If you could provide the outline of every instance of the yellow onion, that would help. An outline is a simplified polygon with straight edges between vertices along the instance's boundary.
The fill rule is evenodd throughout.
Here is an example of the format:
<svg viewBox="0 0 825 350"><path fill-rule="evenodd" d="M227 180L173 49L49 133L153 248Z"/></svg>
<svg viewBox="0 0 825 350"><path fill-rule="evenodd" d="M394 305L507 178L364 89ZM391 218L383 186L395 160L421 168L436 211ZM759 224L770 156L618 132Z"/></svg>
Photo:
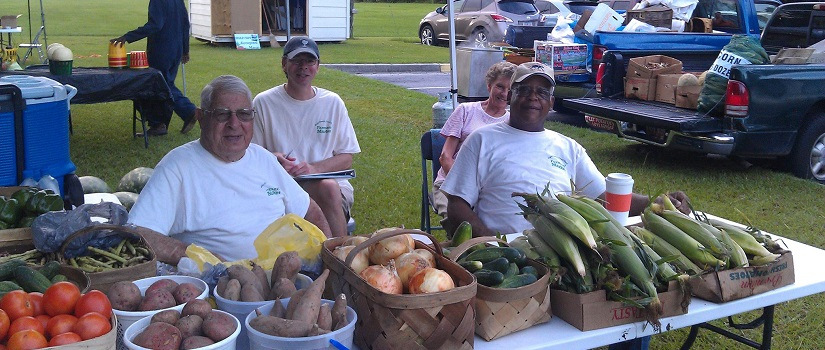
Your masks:
<svg viewBox="0 0 825 350"><path fill-rule="evenodd" d="M360 274L360 273L369 266L367 251L366 249L357 253L350 266L356 274ZM346 261L346 258L350 252L356 246L337 246L332 254L342 261Z"/></svg>
<svg viewBox="0 0 825 350"><path fill-rule="evenodd" d="M409 293L414 294L431 293L445 291L452 289L455 287L454 281L450 275L442 270L434 268L425 268L412 276L409 282Z"/></svg>
<svg viewBox="0 0 825 350"><path fill-rule="evenodd" d="M369 247L369 261L373 264L385 265L392 259L394 259L405 253L413 251L414 246L414 242L411 236L407 234L400 235L383 239L374 244Z"/></svg>
<svg viewBox="0 0 825 350"><path fill-rule="evenodd" d="M406 291L410 278L419 271L429 267L433 267L427 260L427 259L420 255L412 252L405 253L398 257L396 261L397 272Z"/></svg>
<svg viewBox="0 0 825 350"><path fill-rule="evenodd" d="M403 286L401 280L396 271L394 264L394 260L390 260L387 266L377 265L372 265L363 270L360 275L366 282L380 291L389 294L401 294L403 291Z"/></svg>
<svg viewBox="0 0 825 350"><path fill-rule="evenodd" d="M418 249L413 250L413 253L420 255L426 259L430 263L431 267L437 267L435 258L432 252L426 249L420 248Z"/></svg>
<svg viewBox="0 0 825 350"><path fill-rule="evenodd" d="M346 246L353 245L351 246L356 246L361 243L362 243L368 239L369 237L365 236L361 235L363 236L352 236L346 239L342 245Z"/></svg>

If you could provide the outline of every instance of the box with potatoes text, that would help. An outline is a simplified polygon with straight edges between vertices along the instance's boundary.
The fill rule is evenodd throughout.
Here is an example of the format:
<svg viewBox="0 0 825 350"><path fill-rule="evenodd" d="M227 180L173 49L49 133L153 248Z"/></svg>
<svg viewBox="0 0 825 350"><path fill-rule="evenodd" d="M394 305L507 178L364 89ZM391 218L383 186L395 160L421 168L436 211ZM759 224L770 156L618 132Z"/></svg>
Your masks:
<svg viewBox="0 0 825 350"><path fill-rule="evenodd" d="M717 303L735 300L762 293L795 283L795 276L792 252L786 251L776 260L769 264L761 266L753 266L705 273L701 275L691 277L689 284L693 295L702 299Z"/></svg>

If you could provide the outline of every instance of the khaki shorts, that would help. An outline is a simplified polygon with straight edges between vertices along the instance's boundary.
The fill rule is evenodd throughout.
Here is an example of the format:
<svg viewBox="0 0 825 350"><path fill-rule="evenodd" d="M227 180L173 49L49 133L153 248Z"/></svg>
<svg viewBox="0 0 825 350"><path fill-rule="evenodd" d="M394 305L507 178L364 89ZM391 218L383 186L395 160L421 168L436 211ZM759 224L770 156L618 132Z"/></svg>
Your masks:
<svg viewBox="0 0 825 350"><path fill-rule="evenodd" d="M445 193L439 189L442 184L443 184L444 180L437 180L433 183L432 198L433 196L431 205L432 205L438 215L444 218L448 217L447 216L447 208L448 200Z"/></svg>
<svg viewBox="0 0 825 350"><path fill-rule="evenodd" d="M344 186L340 186L342 198L342 205L345 216L347 222L351 217L351 211L354 201L354 192L352 187Z"/></svg>

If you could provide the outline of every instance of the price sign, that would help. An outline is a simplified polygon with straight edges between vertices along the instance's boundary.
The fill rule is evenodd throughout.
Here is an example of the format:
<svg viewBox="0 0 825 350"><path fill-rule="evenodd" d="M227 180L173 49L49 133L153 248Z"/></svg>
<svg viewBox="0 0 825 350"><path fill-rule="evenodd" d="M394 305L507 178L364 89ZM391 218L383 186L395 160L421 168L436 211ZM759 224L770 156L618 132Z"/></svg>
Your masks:
<svg viewBox="0 0 825 350"><path fill-rule="evenodd" d="M240 50L253 49L251 50L261 49L259 39L257 34L234 34L234 37L237 49Z"/></svg>

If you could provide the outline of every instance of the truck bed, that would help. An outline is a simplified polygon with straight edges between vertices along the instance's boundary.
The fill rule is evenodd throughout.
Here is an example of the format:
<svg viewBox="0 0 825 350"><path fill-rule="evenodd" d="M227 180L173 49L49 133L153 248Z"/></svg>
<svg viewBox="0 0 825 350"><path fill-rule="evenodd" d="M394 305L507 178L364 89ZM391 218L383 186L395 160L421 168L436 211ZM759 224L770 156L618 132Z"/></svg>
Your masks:
<svg viewBox="0 0 825 350"><path fill-rule="evenodd" d="M703 115L694 110L676 107L672 105L659 102L599 97L601 98L586 98L566 100L566 106L580 111L587 115L591 115L630 123L638 123L667 130L691 133L710 133L720 131L723 127L721 119Z"/></svg>

